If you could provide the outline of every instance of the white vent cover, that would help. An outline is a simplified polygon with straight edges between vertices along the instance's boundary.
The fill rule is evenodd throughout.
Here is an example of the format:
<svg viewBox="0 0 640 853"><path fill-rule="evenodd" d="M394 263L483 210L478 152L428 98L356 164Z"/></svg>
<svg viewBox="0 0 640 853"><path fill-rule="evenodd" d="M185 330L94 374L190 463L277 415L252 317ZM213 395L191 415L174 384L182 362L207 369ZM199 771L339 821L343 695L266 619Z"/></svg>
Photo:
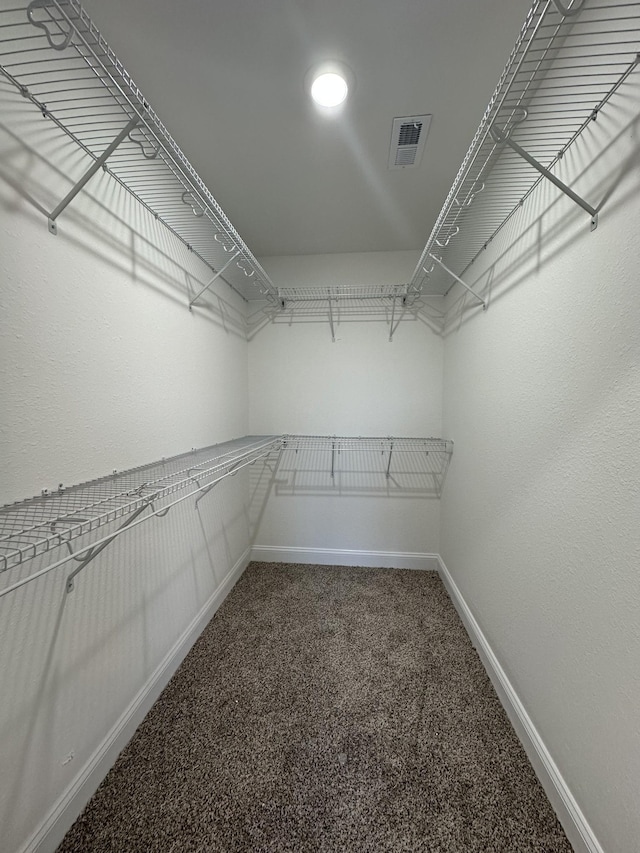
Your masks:
<svg viewBox="0 0 640 853"><path fill-rule="evenodd" d="M428 115L420 115L395 118L393 122L388 167L390 169L400 169L417 167L421 161L432 116Z"/></svg>

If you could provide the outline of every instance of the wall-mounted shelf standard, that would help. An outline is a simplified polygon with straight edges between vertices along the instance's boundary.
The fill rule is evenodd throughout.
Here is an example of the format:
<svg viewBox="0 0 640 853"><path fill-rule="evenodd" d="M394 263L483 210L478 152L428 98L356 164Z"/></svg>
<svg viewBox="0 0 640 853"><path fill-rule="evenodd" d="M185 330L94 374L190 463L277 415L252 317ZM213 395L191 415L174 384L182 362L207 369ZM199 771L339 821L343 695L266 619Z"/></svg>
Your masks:
<svg viewBox="0 0 640 853"><path fill-rule="evenodd" d="M60 565L73 560L79 564L69 577L71 591L74 576L92 560L122 531L147 518L164 515L175 504L194 496L197 502L221 480L262 459L277 458L283 442L279 437L242 439L193 451L68 488L60 487L50 491L46 490L39 496L0 508L0 574L20 567L37 557L54 551L55 562L32 574L24 576L0 590L2 596ZM104 527L120 521L119 527L101 536ZM81 542L76 554L72 553L74 540L89 536ZM66 548L61 558L57 549Z"/></svg>
<svg viewBox="0 0 640 853"><path fill-rule="evenodd" d="M428 294L445 294L457 280L486 309L485 302L464 279L469 266L542 180L549 180L584 210L592 229L597 226L596 200L584 198L552 172L560 160L589 124L596 120L603 107L640 61L640 3L631 0L541 0L533 4L513 51L429 237L411 281L414 290Z"/></svg>
<svg viewBox="0 0 640 853"><path fill-rule="evenodd" d="M220 277L245 298L276 299L276 290L270 279L147 101L77 0L33 0L28 4L20 4L0 10L0 73L49 120L66 133L91 158L83 176L49 214L49 230L56 234L59 217L100 167L110 174L210 267L215 278Z"/></svg>

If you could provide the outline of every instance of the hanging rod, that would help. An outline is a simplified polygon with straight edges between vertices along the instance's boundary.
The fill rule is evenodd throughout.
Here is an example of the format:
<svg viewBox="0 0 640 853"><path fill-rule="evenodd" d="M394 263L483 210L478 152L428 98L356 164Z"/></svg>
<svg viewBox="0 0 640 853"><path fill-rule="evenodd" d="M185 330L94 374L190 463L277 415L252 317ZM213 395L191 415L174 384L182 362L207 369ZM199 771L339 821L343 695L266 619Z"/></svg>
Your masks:
<svg viewBox="0 0 640 853"><path fill-rule="evenodd" d="M533 3L509 59L437 219L411 279L413 289L424 294L445 294L452 285L451 276L464 283L467 269L542 180L549 180L588 212L592 229L597 221L597 207L552 173L566 152L598 115L640 61L640 2L632 0L539 0ZM440 264L432 263L435 255Z"/></svg>
<svg viewBox="0 0 640 853"><path fill-rule="evenodd" d="M44 489L41 495L0 508L0 574L23 565L33 559L63 546L70 548L72 541L122 519L121 529L87 545L83 542L79 555L70 553L55 565L74 559L93 559L96 547L105 541L109 542L122 531L150 517L164 514L169 507L191 496L200 494L221 480L236 473L239 468L278 452L283 444L280 437L273 436L259 439L242 439L222 445L215 445L132 469L68 488ZM167 500L176 494L181 496L168 505ZM18 581L19 586L36 576ZM138 519L139 514L148 509L152 510ZM0 590L0 597L9 590Z"/></svg>
<svg viewBox="0 0 640 853"><path fill-rule="evenodd" d="M77 0L35 0L0 10L0 73L49 120L67 134L91 158L90 168L49 215L49 230L56 234L58 218L101 166L212 270L245 299L260 298L275 301L277 290L266 273L96 27Z"/></svg>

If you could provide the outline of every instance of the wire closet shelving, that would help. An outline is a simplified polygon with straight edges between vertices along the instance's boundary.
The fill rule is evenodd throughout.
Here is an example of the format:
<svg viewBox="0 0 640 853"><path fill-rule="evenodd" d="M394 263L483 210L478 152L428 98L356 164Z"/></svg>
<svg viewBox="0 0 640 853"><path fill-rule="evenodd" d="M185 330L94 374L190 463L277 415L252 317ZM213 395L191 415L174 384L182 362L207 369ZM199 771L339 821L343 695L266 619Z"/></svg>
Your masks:
<svg viewBox="0 0 640 853"><path fill-rule="evenodd" d="M1 596L73 559L81 565L70 575L71 579L116 537L126 529L154 516L162 517L176 504L193 496L196 503L223 479L260 460L275 459L282 446L282 438L272 436L261 438L247 438L191 451L187 453L124 471L67 488L61 485L55 490L43 490L42 495L0 507L0 574L23 566L41 555L54 554L60 546L66 549L66 555L32 574L21 578L0 590ZM73 554L72 543L82 538L77 553ZM104 533L108 525L119 522L119 528Z"/></svg>
<svg viewBox="0 0 640 853"><path fill-rule="evenodd" d="M582 198L552 172L572 144L597 116L612 96L640 62L640 3L633 0L540 0L532 5L514 48L426 244L411 280L412 289L423 294L445 294L457 280L486 308L486 304L463 279L465 272L541 181L548 179L585 211L595 229L598 213L591 200Z"/></svg>
<svg viewBox="0 0 640 853"><path fill-rule="evenodd" d="M305 435L283 435L276 485L276 494L332 493L358 495L373 495L380 494L402 496L417 495L439 497L453 451L453 442L442 438L384 437Z"/></svg>
<svg viewBox="0 0 640 853"><path fill-rule="evenodd" d="M275 286L77 0L36 0L0 10L0 72L19 92L81 147L93 164L49 216L49 229L55 233L60 214L101 166L208 265L214 278L188 303L190 308L219 277L248 300L267 300L271 312L299 305L307 314L311 303L324 305L333 335L337 307L368 306L365 314L380 313L390 325L390 340L400 320L420 311L422 296L444 294L456 280L487 306L462 278L471 263L543 178L551 180L587 212L595 226L598 211L552 174L555 165L638 63L640 44L640 3L633 0L535 0L509 60L409 282L348 287L332 284L322 288Z"/></svg>
<svg viewBox="0 0 640 853"><path fill-rule="evenodd" d="M68 135L93 161L86 173L49 215L49 230L56 234L58 217L101 166L210 267L215 276L189 304L189 308L219 276L245 298L276 300L276 288L115 54L77 0L33 0L28 4L0 8L0 73L47 118Z"/></svg>
<svg viewBox="0 0 640 853"><path fill-rule="evenodd" d="M365 437L280 435L276 436L248 437L199 449L70 487L59 487L35 497L0 507L0 574L10 579L0 590L1 597L66 564L74 567L67 577L67 591L72 592L75 577L119 535L151 518L164 516L177 504L194 497L194 506L221 481L260 461L270 466L274 477L285 451L293 453L325 452L331 460L331 477L335 473L337 456L347 453L375 452L383 458L382 469L388 479L399 471L422 470L414 462L398 464L399 459L430 457L439 460L430 466L430 472L445 470L453 450L453 442L433 438ZM396 490L402 489L402 484L395 480L393 485ZM28 567L40 558L32 572Z"/></svg>

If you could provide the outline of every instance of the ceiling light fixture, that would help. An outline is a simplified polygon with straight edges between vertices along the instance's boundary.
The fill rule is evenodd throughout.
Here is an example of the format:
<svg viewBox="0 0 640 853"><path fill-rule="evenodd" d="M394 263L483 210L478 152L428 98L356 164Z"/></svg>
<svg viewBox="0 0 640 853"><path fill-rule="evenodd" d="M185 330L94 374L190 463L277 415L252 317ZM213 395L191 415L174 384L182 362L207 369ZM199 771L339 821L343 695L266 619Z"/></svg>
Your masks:
<svg viewBox="0 0 640 853"><path fill-rule="evenodd" d="M330 59L314 65L305 74L304 88L318 110L328 117L332 115L340 115L342 106L346 100L353 95L355 84L355 76L349 67L341 61Z"/></svg>
<svg viewBox="0 0 640 853"><path fill-rule="evenodd" d="M346 100L349 89L347 82L343 76L333 71L321 73L315 77L311 86L311 96L314 101L321 106L330 108L338 106Z"/></svg>

